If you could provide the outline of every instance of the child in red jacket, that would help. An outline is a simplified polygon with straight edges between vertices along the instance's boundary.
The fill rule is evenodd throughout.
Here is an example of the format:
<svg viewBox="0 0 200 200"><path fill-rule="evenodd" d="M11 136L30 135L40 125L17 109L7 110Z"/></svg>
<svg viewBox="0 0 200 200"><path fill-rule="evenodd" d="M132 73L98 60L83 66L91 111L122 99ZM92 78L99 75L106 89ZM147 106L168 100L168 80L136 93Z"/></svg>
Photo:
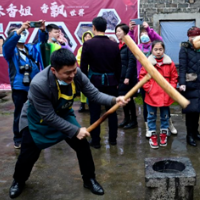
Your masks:
<svg viewBox="0 0 200 200"><path fill-rule="evenodd" d="M168 107L173 103L173 99L162 89L154 79L150 79L148 82L143 85L143 87L146 93L145 98L145 102L147 105L147 109L148 113L147 120L150 133L151 131L151 136L149 140L149 141L151 148L157 148L159 147L157 139L156 128L156 117L157 107L161 108L160 109L160 116L161 120L160 129L160 146L167 146L167 137L169 125L169 114ZM165 46L163 42L159 40L155 40L152 44L152 53L148 58L148 59L152 64L165 79L175 88L176 88L177 83L178 75L175 64L174 63L171 59L170 57L165 54L164 55L165 47ZM140 81L147 73L147 71L142 67L139 77Z"/></svg>

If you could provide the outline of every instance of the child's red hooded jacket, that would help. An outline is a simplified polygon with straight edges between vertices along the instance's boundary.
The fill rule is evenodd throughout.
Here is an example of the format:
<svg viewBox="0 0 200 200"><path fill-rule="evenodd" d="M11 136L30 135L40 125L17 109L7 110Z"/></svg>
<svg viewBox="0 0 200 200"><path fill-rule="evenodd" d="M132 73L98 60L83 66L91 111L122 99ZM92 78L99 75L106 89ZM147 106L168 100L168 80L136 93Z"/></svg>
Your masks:
<svg viewBox="0 0 200 200"><path fill-rule="evenodd" d="M145 102L149 105L156 107L170 106L174 101L158 84L152 77L150 80L143 85L144 90L146 91L145 98ZM148 58L148 59L152 64L165 79L175 88L176 88L178 77L178 75L175 64L174 63L171 59L170 57L165 54L164 54L162 62L162 65L158 64L157 60L151 54ZM143 66L140 72L139 79L140 81L147 73L147 72Z"/></svg>

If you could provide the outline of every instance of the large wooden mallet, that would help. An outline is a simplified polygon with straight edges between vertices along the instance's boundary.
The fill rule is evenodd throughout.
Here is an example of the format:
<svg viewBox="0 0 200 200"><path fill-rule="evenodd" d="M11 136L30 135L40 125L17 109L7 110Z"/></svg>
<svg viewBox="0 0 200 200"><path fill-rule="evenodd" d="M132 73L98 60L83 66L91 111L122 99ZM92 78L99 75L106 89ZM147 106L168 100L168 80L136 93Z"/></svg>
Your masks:
<svg viewBox="0 0 200 200"><path fill-rule="evenodd" d="M141 51L130 37L131 36L126 35L123 39L126 44L135 56L139 61L145 68L149 74L148 74L139 82L125 95L125 99L132 97L132 96L137 90L143 86L143 84L147 82L151 77L152 76L155 80L164 90L164 91L184 108L189 104L189 101L183 97L180 93L173 88L155 68ZM90 132L103 122L107 117L110 114L117 110L120 105L118 104L116 104L109 110L97 120L97 121L87 128L87 131Z"/></svg>

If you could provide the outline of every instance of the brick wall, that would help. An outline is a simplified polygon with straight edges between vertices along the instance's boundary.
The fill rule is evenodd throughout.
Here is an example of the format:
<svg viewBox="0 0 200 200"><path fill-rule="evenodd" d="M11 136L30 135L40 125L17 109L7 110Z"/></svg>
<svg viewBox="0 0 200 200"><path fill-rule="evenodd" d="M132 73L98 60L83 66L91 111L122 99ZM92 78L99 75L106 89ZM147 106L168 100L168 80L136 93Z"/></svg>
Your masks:
<svg viewBox="0 0 200 200"><path fill-rule="evenodd" d="M145 21L147 21L152 28L153 26L153 15L156 14L163 14L182 13L200 13L200 0L140 0L140 17L143 17ZM194 3L189 3L189 1L194 1Z"/></svg>

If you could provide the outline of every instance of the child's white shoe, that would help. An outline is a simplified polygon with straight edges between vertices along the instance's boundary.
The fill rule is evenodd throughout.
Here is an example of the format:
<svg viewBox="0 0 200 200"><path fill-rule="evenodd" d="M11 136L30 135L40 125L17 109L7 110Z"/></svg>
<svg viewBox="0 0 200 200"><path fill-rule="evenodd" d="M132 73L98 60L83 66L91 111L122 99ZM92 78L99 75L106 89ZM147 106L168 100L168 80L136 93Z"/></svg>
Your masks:
<svg viewBox="0 0 200 200"><path fill-rule="evenodd" d="M170 117L169 122L169 129L172 134L177 134L177 130L174 126Z"/></svg>
<svg viewBox="0 0 200 200"><path fill-rule="evenodd" d="M151 137L151 131L149 131L148 124L149 123L145 122L146 130L146 137L149 137L147 138Z"/></svg>

